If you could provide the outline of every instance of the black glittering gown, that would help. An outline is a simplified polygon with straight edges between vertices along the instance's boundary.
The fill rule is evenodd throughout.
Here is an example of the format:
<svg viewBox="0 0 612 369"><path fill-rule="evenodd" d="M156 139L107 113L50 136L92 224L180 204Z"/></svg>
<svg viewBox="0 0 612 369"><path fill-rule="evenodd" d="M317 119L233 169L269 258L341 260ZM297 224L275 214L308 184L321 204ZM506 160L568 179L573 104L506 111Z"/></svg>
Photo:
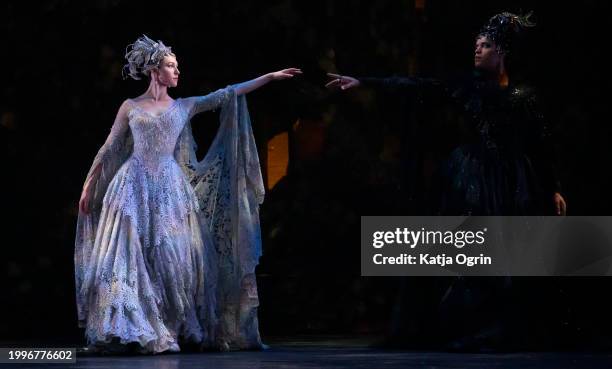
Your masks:
<svg viewBox="0 0 612 369"><path fill-rule="evenodd" d="M553 213L553 194L561 189L554 170L552 136L549 128L538 106L533 89L512 84L502 89L497 82L491 82L476 72L467 79L456 83L443 83L434 79L393 77L389 78L359 78L363 85L382 88L400 93L412 93L420 100L434 100L435 104L449 110L458 132L446 132L453 140L453 148L440 166L433 190L433 213L441 215L545 215ZM423 124L428 124L429 120L425 117Z"/></svg>

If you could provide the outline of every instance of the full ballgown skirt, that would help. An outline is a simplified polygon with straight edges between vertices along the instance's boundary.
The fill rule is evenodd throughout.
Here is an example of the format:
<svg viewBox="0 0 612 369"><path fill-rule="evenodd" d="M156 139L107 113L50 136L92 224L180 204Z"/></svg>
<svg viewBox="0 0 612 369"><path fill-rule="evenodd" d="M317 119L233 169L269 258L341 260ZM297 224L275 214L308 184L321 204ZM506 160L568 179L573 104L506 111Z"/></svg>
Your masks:
<svg viewBox="0 0 612 369"><path fill-rule="evenodd" d="M261 348L257 319L257 292L254 271L261 253L258 208L264 194L259 163L244 97L237 98L233 89L229 87L205 96L176 100L161 116L153 116L129 101L128 122L116 121L107 140L98 153L88 175L94 189L89 214L79 213L75 246L75 276L79 326L84 327L88 345L98 348L137 342L143 352L179 351L179 342L194 342L210 348ZM218 134L204 160L198 162L189 120L196 113L221 107L221 123ZM101 170L98 176L95 170L99 165Z"/></svg>

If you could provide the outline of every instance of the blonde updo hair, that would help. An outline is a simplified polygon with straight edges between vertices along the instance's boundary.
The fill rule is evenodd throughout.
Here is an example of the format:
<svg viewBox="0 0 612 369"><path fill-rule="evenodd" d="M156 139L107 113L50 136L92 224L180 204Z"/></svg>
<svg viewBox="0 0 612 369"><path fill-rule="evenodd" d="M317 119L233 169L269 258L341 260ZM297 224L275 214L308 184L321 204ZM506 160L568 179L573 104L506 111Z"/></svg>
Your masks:
<svg viewBox="0 0 612 369"><path fill-rule="evenodd" d="M128 63L123 66L122 75L125 80L128 76L136 80L140 80L142 76L150 77L150 71L158 67L165 56L174 56L170 47L165 46L161 41L154 41L145 35L137 39L134 43L127 46L125 57Z"/></svg>

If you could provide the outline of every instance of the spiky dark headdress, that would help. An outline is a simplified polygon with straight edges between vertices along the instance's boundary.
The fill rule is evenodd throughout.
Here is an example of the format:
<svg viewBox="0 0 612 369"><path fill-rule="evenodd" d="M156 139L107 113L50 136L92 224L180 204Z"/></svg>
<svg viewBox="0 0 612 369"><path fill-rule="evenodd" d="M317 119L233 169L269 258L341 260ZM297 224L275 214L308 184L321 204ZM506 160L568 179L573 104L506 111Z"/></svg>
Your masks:
<svg viewBox="0 0 612 369"><path fill-rule="evenodd" d="M517 35L527 28L535 27L536 24L531 21L530 19L534 12L530 12L524 15L518 15L508 12L505 12L492 16L489 20L481 29L478 36L486 36L496 44L498 52L503 53L507 53L510 51L513 41Z"/></svg>

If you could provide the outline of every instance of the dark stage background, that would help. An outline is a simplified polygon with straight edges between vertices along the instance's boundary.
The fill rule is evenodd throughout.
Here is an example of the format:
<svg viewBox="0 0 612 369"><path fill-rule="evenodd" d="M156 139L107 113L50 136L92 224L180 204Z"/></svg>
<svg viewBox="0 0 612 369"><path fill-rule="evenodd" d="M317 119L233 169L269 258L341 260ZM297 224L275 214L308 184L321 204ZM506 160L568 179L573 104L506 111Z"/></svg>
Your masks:
<svg viewBox="0 0 612 369"><path fill-rule="evenodd" d="M441 279L362 278L359 274L359 220L361 215L420 215L431 169L427 157L449 139L444 132L418 129L411 101L366 90L332 94L323 88L326 71L358 76L422 75L446 79L471 69L474 35L490 16L501 11L535 10L538 26L524 42L514 63L514 77L536 86L548 118L557 128L561 180L570 215L611 215L610 182L611 136L608 95L609 60L603 57L610 43L609 12L604 1L474 1L409 0L395 1L211 1L201 2L64 1L4 2L0 5L2 80L0 87L0 134L2 231L0 341L82 342L82 333L76 326L73 273L73 245L78 201L87 169L107 134L122 100L142 94L147 82L120 79L125 46L144 33L173 47L181 65L181 82L172 97L198 95L284 67L301 67L306 74L294 80L269 85L247 97L263 163L268 139L281 132L289 133L289 174L270 189L261 211L265 253L258 271L262 336L306 334L381 334L416 335L430 341L442 332L398 320L400 316L436 320L436 299L427 297L449 281ZM608 278L517 278L515 283L529 304L521 313L535 347L603 347L611 328L608 298L612 285ZM199 141L209 143L216 128L216 114L207 112L193 122Z"/></svg>

